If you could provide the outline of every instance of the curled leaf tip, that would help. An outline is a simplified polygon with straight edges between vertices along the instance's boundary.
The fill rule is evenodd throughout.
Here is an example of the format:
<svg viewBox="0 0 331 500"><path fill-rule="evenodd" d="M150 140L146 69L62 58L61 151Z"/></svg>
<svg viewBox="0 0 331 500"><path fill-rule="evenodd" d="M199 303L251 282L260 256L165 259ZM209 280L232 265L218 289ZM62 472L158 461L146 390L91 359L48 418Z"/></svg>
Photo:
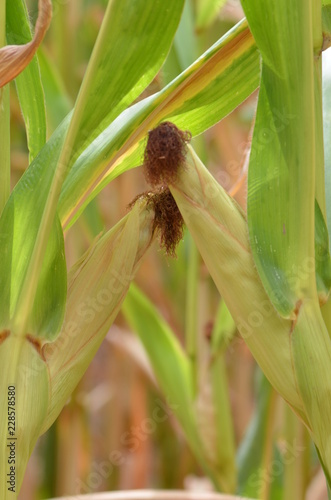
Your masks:
<svg viewBox="0 0 331 500"><path fill-rule="evenodd" d="M144 172L146 180L152 187L166 186L170 183L176 180L179 167L183 165L185 160L185 145L190 141L191 137L190 132L181 130L170 122L163 122L153 130L149 131L147 143L144 154Z"/></svg>
<svg viewBox="0 0 331 500"><path fill-rule="evenodd" d="M35 33L33 39L29 42L23 45L8 45L0 49L0 87L2 87L15 78L26 68L33 58L38 48L41 43L50 24L52 13L52 5L51 0L39 0L39 13L35 28Z"/></svg>
<svg viewBox="0 0 331 500"><path fill-rule="evenodd" d="M176 258L176 247L177 245L183 237L184 222L182 216L172 195L168 188L162 188L154 192L146 192L139 195L129 204L130 209L138 200L146 202L146 208L154 211L153 233L156 231L159 235L161 248L165 248L166 254Z"/></svg>

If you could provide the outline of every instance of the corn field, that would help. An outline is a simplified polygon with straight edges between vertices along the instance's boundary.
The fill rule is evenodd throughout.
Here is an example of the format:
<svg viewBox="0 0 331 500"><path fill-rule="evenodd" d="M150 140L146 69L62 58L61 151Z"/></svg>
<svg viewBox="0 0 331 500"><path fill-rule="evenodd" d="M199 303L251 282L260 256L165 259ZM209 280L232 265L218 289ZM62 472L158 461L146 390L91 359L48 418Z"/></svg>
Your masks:
<svg viewBox="0 0 331 500"><path fill-rule="evenodd" d="M0 500L250 500L331 500L331 267L329 231L331 220L331 0L0 0L0 402Z"/></svg>

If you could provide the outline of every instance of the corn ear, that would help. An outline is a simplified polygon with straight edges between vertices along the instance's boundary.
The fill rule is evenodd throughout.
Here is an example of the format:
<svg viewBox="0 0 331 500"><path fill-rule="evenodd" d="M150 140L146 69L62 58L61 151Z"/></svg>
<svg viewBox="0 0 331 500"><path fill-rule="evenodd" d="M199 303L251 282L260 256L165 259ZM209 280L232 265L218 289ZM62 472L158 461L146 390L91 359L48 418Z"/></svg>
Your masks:
<svg viewBox="0 0 331 500"><path fill-rule="evenodd" d="M325 470L330 474L331 462L331 439L329 431L331 424L331 384L329 374L329 368L331 364L331 345L330 338L322 317L318 300L307 299L297 303L295 320L291 321L280 317L267 295L256 270L249 243L246 219L244 213L210 174L189 145L185 164L179 173L177 181L170 185L170 189L189 229L195 240L204 260L242 335L260 366L271 383L289 404L308 428L316 445Z"/></svg>
<svg viewBox="0 0 331 500"><path fill-rule="evenodd" d="M71 270L68 277L69 282L68 289L67 309L62 330L55 342L44 344L43 349L43 354L49 370L51 389L48 414L43 426L43 432L52 424L90 363L118 312L138 268L142 257L149 247L153 238L153 229L154 213L146 209L145 202L137 202L132 211L94 245L89 251Z"/></svg>
<svg viewBox="0 0 331 500"><path fill-rule="evenodd" d="M172 183L169 187L204 260L241 334L269 380L279 393L287 400L304 422L308 424L302 401L297 389L296 380L291 366L290 341L291 322L279 316L269 300L256 270L250 248L246 218L243 212L237 204L216 181L204 166L191 147L187 146L186 164L181 168L176 182Z"/></svg>
<svg viewBox="0 0 331 500"><path fill-rule="evenodd" d="M13 436L9 432L7 412L2 412L0 419L0 478L7 478L9 449L7 444L11 442L16 451L15 461L15 494L19 491L28 459L39 435L46 431L55 420L91 361L119 310L131 282L135 275L141 260L154 238L154 211L146 207L146 201L138 201L129 214L125 217L111 230L95 242L90 249L76 264L69 273L69 284L66 313L63 325L59 334L54 341L31 334L20 336L16 334L14 329L4 329L0 334L0 364L2 371L0 386L1 394L9 394L10 388L15 387L16 400L15 411L16 428ZM0 499L15 498L4 480L0 481Z"/></svg>

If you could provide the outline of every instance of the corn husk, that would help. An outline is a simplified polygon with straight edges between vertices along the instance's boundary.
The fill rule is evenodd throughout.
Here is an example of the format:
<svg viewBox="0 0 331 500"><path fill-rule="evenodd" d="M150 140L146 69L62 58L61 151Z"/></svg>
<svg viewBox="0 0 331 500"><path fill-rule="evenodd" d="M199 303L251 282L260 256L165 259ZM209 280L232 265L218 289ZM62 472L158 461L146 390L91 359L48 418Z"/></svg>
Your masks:
<svg viewBox="0 0 331 500"><path fill-rule="evenodd" d="M15 386L16 398L16 427L13 439L16 449L15 480L16 493L19 490L27 462L38 437L49 428L60 412L91 361L116 316L143 257L153 240L155 231L153 230L154 214L144 201L138 201L129 214L125 217L111 230L95 242L89 250L69 272L67 306L63 326L57 338L51 343L29 334L24 337L16 336L14 331L4 330L0 335L0 364L2 371L0 386L1 394L7 395L8 386ZM0 477L4 478L8 472L8 433L6 412L2 412L0 423ZM0 481L0 495L2 499L13 498L13 492L8 493L6 482Z"/></svg>
<svg viewBox="0 0 331 500"><path fill-rule="evenodd" d="M258 363L273 386L278 391L308 428L315 443L328 479L330 482L331 456L331 438L329 430L331 426L331 380L329 374L331 363L331 341L322 317L318 300L311 300L308 294L306 299L298 303L295 320L291 321L280 317L268 297L257 272L251 252L245 215L236 203L215 180L201 162L189 145L185 164L179 173L176 181L170 185L170 189L205 262L240 332Z"/></svg>
<svg viewBox="0 0 331 500"><path fill-rule="evenodd" d="M292 370L289 343L289 335L293 324L289 321L281 318L274 309L264 289L255 267L250 248L245 214L237 204L216 181L201 162L189 145L185 164L179 173L177 181L169 186L187 226L193 237L215 283L219 290L237 326L239 331L271 383L291 405L302 419L307 423L302 400L297 390L295 377ZM270 359L271 352L273 358L272 363Z"/></svg>

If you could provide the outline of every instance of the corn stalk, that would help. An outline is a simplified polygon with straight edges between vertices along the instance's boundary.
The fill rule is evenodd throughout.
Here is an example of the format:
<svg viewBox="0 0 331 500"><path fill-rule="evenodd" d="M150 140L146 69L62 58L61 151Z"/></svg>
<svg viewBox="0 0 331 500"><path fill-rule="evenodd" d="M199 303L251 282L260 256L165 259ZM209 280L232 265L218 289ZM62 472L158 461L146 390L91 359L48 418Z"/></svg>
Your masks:
<svg viewBox="0 0 331 500"><path fill-rule="evenodd" d="M0 478L9 476L9 486L1 482L1 498L16 498L28 458L39 435L46 430L56 417L93 356L121 304L142 257L151 243L154 230L153 213L142 203L100 239L67 275L62 230L70 226L105 185L124 171L139 165L148 130L167 118L196 136L222 119L251 94L259 84L260 52L262 56L261 89L250 163L248 219L210 177L193 153L187 171L171 188L189 228L241 332L270 381L304 422L314 439L327 475L330 469L330 440L327 434L330 415L328 376L330 341L320 304L329 307L329 255L325 212L322 144L320 51L322 47L321 5L311 0L269 3L267 7L256 0L242 2L249 21L243 20L158 93L132 104L157 74L168 53L181 16L184 0L136 0L110 0L75 106L46 143L45 106L38 61L34 55L50 22L49 1L40 0L38 24L32 37L25 3L21 0L1 1L0 20L1 46L4 42L5 15L8 45L0 49L1 102L1 156L0 233L2 253L0 263L0 353L2 370L1 389L9 405L0 413ZM8 77L14 78L26 127L31 164L9 197L9 120ZM239 264L247 290L233 280ZM198 455L199 443L192 417L191 438ZM190 396L191 381L184 369L184 394ZM265 119L270 127L270 143L265 147ZM13 452L16 461L8 465L8 457ZM292 276L293 265L298 263L300 269ZM16 426L8 425L15 413ZM87 322L93 316L93 329ZM170 352L178 348L170 343Z"/></svg>

